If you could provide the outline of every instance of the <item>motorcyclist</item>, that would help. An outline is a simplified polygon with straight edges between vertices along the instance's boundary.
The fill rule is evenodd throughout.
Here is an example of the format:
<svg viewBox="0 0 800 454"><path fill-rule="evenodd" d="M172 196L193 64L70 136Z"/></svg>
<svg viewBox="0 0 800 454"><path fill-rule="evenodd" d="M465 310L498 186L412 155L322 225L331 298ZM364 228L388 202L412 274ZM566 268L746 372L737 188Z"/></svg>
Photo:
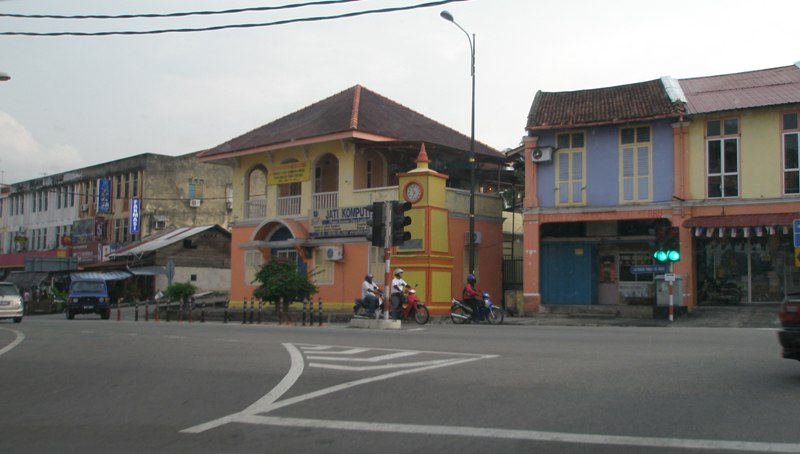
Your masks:
<svg viewBox="0 0 800 454"><path fill-rule="evenodd" d="M408 284L403 279L404 270L398 267L395 271L391 286L391 298L392 304L391 315L392 319L397 320L399 319L398 313L401 307L406 304L407 300L405 293Z"/></svg>
<svg viewBox="0 0 800 454"><path fill-rule="evenodd" d="M469 306L472 311L473 319L478 320L482 320L483 316L480 310L482 303L482 294L475 286L477 280L475 274L470 274L467 278L467 283L463 291L462 298L464 303Z"/></svg>
<svg viewBox="0 0 800 454"><path fill-rule="evenodd" d="M382 293L377 285L373 281L373 274L371 273L366 274L361 286L361 295L367 310L367 317L373 317L376 309L379 303L379 297Z"/></svg>

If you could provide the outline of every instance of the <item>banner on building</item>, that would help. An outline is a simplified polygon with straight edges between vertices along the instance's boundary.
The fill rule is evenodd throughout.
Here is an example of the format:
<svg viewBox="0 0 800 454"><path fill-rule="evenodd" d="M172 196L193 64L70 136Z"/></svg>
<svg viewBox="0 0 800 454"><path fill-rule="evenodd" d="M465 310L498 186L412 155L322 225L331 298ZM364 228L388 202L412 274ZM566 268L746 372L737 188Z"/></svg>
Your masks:
<svg viewBox="0 0 800 454"><path fill-rule="evenodd" d="M366 235L367 229L367 220L371 219L371 212L363 207L342 207L320 210L313 210L310 222L310 226L309 237L314 238L361 236Z"/></svg>
<svg viewBox="0 0 800 454"><path fill-rule="evenodd" d="M97 213L111 213L111 202L112 198L111 191L111 180L105 179L99 179L97 186L98 190L97 199Z"/></svg>
<svg viewBox="0 0 800 454"><path fill-rule="evenodd" d="M272 185L294 183L308 181L310 177L310 163L307 161L294 162L282 164L271 165L268 169L268 184Z"/></svg>
<svg viewBox="0 0 800 454"><path fill-rule="evenodd" d="M138 235L140 230L140 199L136 198L132 198L130 201L130 218L129 227L130 235Z"/></svg>

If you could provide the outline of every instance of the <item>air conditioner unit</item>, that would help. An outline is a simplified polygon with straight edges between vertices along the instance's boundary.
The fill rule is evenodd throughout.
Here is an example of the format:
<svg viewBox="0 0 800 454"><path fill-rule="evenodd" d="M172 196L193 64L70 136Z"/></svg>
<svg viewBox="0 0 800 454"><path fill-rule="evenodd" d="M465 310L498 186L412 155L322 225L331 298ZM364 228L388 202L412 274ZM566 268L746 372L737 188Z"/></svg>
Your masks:
<svg viewBox="0 0 800 454"><path fill-rule="evenodd" d="M200 207L201 203L201 200L199 199L190 199L189 202L189 206L193 208L196 208Z"/></svg>
<svg viewBox="0 0 800 454"><path fill-rule="evenodd" d="M89 209L89 205L87 204L81 204L80 207L80 211L83 212L87 212Z"/></svg>
<svg viewBox="0 0 800 454"><path fill-rule="evenodd" d="M537 147L532 150L531 154L531 158L533 162L543 162L550 161L552 158L553 147Z"/></svg>
<svg viewBox="0 0 800 454"><path fill-rule="evenodd" d="M474 244L480 244L481 242L482 237L481 236L481 232L474 232ZM464 242L465 246L470 244L469 237L469 231L466 231L464 235Z"/></svg>
<svg viewBox="0 0 800 454"><path fill-rule="evenodd" d="M343 249L340 247L325 247L325 256L328 261L338 261L343 259Z"/></svg>

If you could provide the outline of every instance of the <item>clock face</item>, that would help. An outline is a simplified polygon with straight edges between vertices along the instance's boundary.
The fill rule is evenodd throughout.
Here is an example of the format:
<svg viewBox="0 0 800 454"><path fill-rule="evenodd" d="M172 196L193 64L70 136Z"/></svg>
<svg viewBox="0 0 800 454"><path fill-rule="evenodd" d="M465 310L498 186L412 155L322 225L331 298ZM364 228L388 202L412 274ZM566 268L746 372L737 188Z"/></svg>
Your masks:
<svg viewBox="0 0 800 454"><path fill-rule="evenodd" d="M407 184L405 188L404 195L406 200L412 203L414 203L420 200L423 192L422 188L420 184L416 182L412 182Z"/></svg>

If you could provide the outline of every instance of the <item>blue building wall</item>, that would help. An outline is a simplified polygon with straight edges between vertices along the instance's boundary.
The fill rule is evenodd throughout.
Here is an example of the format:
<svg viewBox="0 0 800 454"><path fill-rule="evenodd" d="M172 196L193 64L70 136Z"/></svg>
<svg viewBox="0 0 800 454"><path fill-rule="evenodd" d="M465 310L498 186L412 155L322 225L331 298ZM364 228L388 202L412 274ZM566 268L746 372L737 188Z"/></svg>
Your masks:
<svg viewBox="0 0 800 454"><path fill-rule="evenodd" d="M584 131L586 143L586 160L587 206L601 207L619 205L619 182L620 178L619 163L620 154L619 131L621 127L645 125L649 123L636 123L629 125L617 125L575 130L569 130L538 133L540 146L554 146L555 136L560 132ZM649 122L652 132L652 178L653 202L662 202L671 200L673 192L674 173L673 148L673 130L670 121ZM556 167L554 155L552 160L538 164L538 181L537 185L540 207L545 208L555 208Z"/></svg>

